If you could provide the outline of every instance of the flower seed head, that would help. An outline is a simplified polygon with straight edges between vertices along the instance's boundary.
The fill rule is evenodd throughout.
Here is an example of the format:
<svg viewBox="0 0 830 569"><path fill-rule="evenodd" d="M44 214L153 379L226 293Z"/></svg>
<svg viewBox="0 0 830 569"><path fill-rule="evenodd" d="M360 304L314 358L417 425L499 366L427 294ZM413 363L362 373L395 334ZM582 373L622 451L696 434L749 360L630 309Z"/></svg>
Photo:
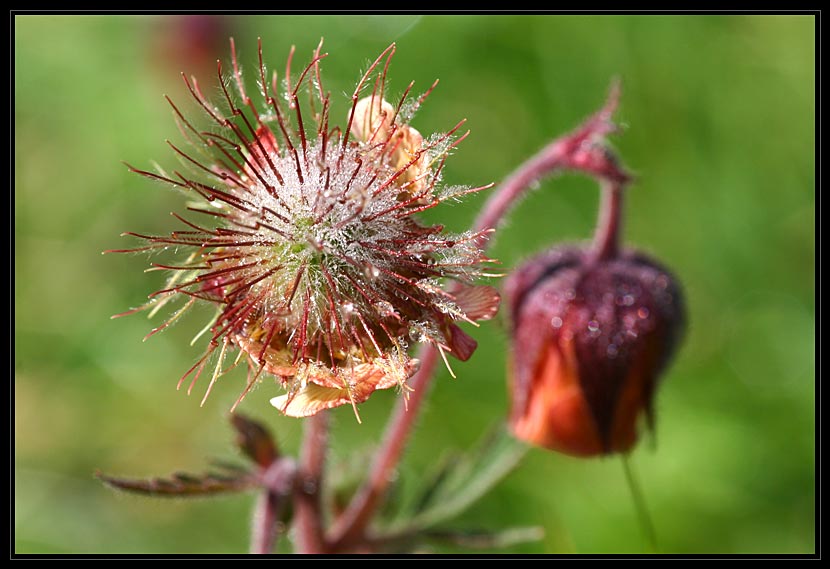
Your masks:
<svg viewBox="0 0 830 569"><path fill-rule="evenodd" d="M637 252L625 251L607 259L599 259L589 250L576 247L557 247L528 261L511 275L506 283L505 292L511 313L513 346L511 369L512 410L510 420L513 432L520 439L571 455L586 456L629 451L638 439L637 420L643 414L651 428L654 421L654 397L660 374L671 358L679 342L685 316L681 290L675 278L660 264Z"/></svg>
<svg viewBox="0 0 830 569"><path fill-rule="evenodd" d="M213 305L217 313L207 329L210 338L207 352L181 379L191 377L191 388L215 353L212 378L207 391L227 368L226 359L233 350L250 365L248 383L239 401L264 373L274 377L287 391L271 403L288 416L306 416L334 406L362 403L374 390L404 385L419 364L407 354L411 342L427 342L464 360L471 355L476 343L454 323L492 318L498 308L498 294L490 287L472 286L488 261L476 244L480 236L473 233L449 234L440 226L423 225L416 214L464 193L484 188L442 188L440 181L445 160L462 137L454 137L461 123L447 133L424 138L409 123L426 95L413 100L408 87L396 106L386 100L386 72L396 47L390 46L373 62L356 87L344 128L330 127L330 95L324 90L320 71L321 47L296 79L290 73L291 55L282 81L266 72L261 48L256 76L260 91L257 104L246 90L232 41L231 81L222 81L223 98L217 105L204 97L195 79L184 80L212 127L200 128L173 105L188 147L170 144L188 169L175 172L132 170L182 189L199 203L190 205L188 217L174 213L182 228L164 237L133 234L149 242L141 249L186 251L182 262L153 265L172 272L169 281L144 307L154 312L174 300L182 303L160 330L197 302ZM441 289L443 279L453 279L466 285L457 295Z"/></svg>

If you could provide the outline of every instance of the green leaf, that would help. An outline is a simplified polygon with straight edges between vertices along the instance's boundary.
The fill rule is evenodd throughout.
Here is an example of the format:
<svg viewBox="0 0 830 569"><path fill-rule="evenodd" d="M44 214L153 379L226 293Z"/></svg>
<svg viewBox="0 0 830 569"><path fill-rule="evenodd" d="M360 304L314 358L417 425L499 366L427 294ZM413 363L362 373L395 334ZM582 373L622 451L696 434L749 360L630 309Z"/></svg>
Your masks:
<svg viewBox="0 0 830 569"><path fill-rule="evenodd" d="M544 538L544 528L537 526L517 527L492 531L484 530L439 530L424 532L421 536L428 541L435 541L472 549L500 549L520 544L538 541Z"/></svg>
<svg viewBox="0 0 830 569"><path fill-rule="evenodd" d="M497 530L473 529L441 529L421 531L417 530L407 530L397 533L385 533L373 537L372 542L378 548L385 551L413 551L423 546L431 544L441 544L473 549L501 549L524 543L538 541L544 538L544 529L535 525L531 527L516 527Z"/></svg>
<svg viewBox="0 0 830 569"><path fill-rule="evenodd" d="M483 442L470 452L459 457L449 457L446 462L428 482L416 504L415 515L399 523L396 527L427 529L454 518L472 505L502 480L516 467L527 452L527 446L515 440L503 427L499 427L484 438Z"/></svg>

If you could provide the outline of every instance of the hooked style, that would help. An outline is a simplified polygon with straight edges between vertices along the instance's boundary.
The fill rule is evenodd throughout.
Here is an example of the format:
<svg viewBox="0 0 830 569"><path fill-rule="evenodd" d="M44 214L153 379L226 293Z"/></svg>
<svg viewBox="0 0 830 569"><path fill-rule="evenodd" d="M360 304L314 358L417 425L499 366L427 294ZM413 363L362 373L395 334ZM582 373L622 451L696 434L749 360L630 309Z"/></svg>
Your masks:
<svg viewBox="0 0 830 569"><path fill-rule="evenodd" d="M198 221L173 213L183 226L169 235L128 234L149 242L135 250L162 251L172 248L188 251L182 262L153 263L153 268L172 272L167 284L144 305L127 313L148 309L153 314L174 300L184 302L154 333L164 328L199 301L216 307L215 315L203 332L211 336L205 353L180 380L179 386L191 375L189 392L213 355L218 353L205 399L219 377L244 358L249 366L248 381L234 408L264 373L272 375L287 391L270 402L285 415L301 417L347 403L355 407L377 390L397 386L406 392L406 382L419 365L408 353L410 342L424 342L465 361L477 345L455 322L490 319L497 311L500 296L493 288L472 285L489 261L478 246L482 233L449 234L439 225L423 225L416 214L449 200L490 187L441 187L441 172L452 149L467 135L455 136L463 121L446 133L424 137L409 123L435 84L420 97L410 98L411 83L395 106L386 101L386 74L396 46L390 45L369 67L355 88L345 128L329 126L330 94L324 90L320 69L322 43L296 79L291 74L292 49L282 81L265 70L260 42L257 80L262 102L259 106L248 96L232 40L231 81L224 81L221 63L217 70L224 97L222 108L205 98L195 78L184 79L192 97L213 125L208 129L199 128L170 101L188 148L169 143L187 168L186 173L129 169L144 176L174 186L200 202L186 208L202 218ZM460 291L451 295L440 288L443 278L463 283ZM236 360L226 367L226 355L238 349Z"/></svg>

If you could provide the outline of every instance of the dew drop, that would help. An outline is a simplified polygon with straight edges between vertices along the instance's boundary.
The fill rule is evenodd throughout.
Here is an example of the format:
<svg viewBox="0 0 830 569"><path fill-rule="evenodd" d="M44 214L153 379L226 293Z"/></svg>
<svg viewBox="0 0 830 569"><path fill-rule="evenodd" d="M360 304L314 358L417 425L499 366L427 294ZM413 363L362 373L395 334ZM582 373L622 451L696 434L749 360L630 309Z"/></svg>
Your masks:
<svg viewBox="0 0 830 569"><path fill-rule="evenodd" d="M607 346L606 352L609 358L614 358L618 355L619 351L619 349L617 345L612 343Z"/></svg>
<svg viewBox="0 0 830 569"><path fill-rule="evenodd" d="M640 319L644 319L648 318L649 314L649 309L645 307L641 307L637 310L637 314Z"/></svg>
<svg viewBox="0 0 830 569"><path fill-rule="evenodd" d="M384 317L391 317L396 315L395 309L392 304L387 301L377 301L374 306L378 313L379 314Z"/></svg>
<svg viewBox="0 0 830 569"><path fill-rule="evenodd" d="M593 333L597 333L599 331L600 327L599 323L595 320L590 320L587 325L589 332Z"/></svg>
<svg viewBox="0 0 830 569"><path fill-rule="evenodd" d="M562 319L558 316L554 316L551 320L551 324L553 328L557 329L561 327L563 323Z"/></svg>
<svg viewBox="0 0 830 569"><path fill-rule="evenodd" d="M619 306L632 306L635 300L634 296L630 294L626 294L617 298L616 301Z"/></svg>
<svg viewBox="0 0 830 569"><path fill-rule="evenodd" d="M381 271L376 267L372 265L367 265L364 270L364 273L367 278L375 279L379 277Z"/></svg>

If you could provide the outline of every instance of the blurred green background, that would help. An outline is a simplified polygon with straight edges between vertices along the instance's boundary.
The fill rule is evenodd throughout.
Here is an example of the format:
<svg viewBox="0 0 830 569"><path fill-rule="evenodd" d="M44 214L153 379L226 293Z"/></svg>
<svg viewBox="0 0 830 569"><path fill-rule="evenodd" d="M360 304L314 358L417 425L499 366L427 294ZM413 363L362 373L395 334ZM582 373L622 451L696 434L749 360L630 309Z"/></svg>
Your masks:
<svg viewBox="0 0 830 569"><path fill-rule="evenodd" d="M446 183L482 184L499 180L553 137L568 130L601 104L612 76L622 77L624 90L619 117L627 130L613 141L638 178L628 200L625 239L669 264L686 285L690 322L686 340L659 393L657 447L642 443L633 456L664 552L785 553L814 552L815 450L814 156L815 86L814 20L810 17L343 16L329 17L237 17L211 22L149 17L15 17L15 546L17 552L241 552L247 549L252 495L201 501L148 500L109 491L91 477L96 467L115 474L143 476L202 470L210 457L236 458L226 417L245 375L225 377L204 407L175 388L177 379L203 351L188 342L205 321L195 316L142 344L153 324L141 315L111 321L108 316L137 305L163 282L161 273L141 274L149 259L140 255L100 255L104 249L128 246L121 231L168 232L175 222L168 214L183 207L182 196L127 172L121 159L142 167L178 164L163 139L179 136L162 93L186 102L178 71L210 76L217 57L228 60L227 35L233 34L251 79L256 59L256 36L262 36L270 67L281 68L291 43L304 63L322 35L329 55L323 65L324 81L336 99L332 117L343 117L359 71L393 40L399 44L390 72L392 91L400 92L412 78L422 91L437 77L442 82L413 122L421 132L440 132L465 116L472 133L445 168ZM646 550L619 459L579 460L534 449L520 468L458 522L467 526L543 525L547 538L509 551L569 553L626 553ZM481 347L469 363L456 365L457 381L442 371L402 468L402 477L419 477L447 447L468 447L506 414L504 323L497 320L475 331ZM519 207L493 251L507 269L554 242L589 238L599 195L590 180L567 176L546 181ZM377 441L396 393L379 393L361 407L362 426L347 407L333 412L333 463L349 462ZM285 450L297 449L301 422L280 417L267 401L277 391L267 382L248 397L240 410L271 425ZM486 196L479 194L435 214L452 229L464 230Z"/></svg>

